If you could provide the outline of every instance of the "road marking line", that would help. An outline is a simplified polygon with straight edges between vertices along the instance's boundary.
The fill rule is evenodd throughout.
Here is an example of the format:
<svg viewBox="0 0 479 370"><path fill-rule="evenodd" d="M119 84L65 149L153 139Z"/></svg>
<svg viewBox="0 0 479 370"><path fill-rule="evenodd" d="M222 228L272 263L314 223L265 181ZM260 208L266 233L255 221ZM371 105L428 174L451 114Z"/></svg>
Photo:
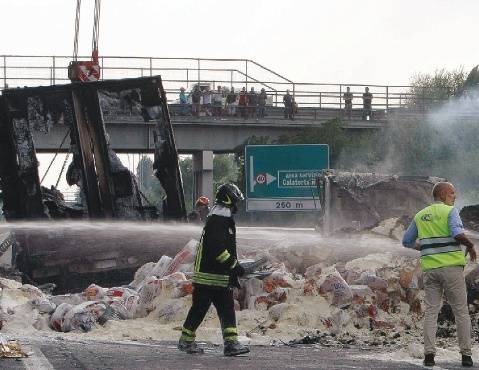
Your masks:
<svg viewBox="0 0 479 370"><path fill-rule="evenodd" d="M28 353L33 352L33 354L26 358L24 358L22 362L27 370L55 370L54 368L38 347L24 346L24 351Z"/></svg>

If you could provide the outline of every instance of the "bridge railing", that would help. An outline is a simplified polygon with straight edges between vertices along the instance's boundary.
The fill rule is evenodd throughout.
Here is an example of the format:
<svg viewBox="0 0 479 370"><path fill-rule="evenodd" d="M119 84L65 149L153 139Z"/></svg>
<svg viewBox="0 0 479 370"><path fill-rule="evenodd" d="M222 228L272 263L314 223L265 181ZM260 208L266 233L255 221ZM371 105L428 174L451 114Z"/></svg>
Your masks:
<svg viewBox="0 0 479 370"><path fill-rule="evenodd" d="M100 60L103 79L110 79L161 75L170 102L176 102L181 86L189 92L195 84L208 85L213 91L219 86L224 86L230 91L232 87L238 93L244 86L248 92L252 86L258 92L263 88L270 97L268 102L275 107L283 107L283 96L289 89L299 107L322 109L344 109L344 94L349 86L353 95L353 109L361 109L363 105L362 98L365 87L369 87L370 91L373 95L372 106L373 110L386 110L403 107L422 109L436 105L447 98L448 94L437 94L437 90L420 89L418 94L409 86L374 85L353 83L349 84L307 83L296 82L254 61L246 59L175 58L103 56ZM67 56L0 55L0 91L7 87L16 87L61 84L69 82L67 75L67 67L72 58ZM88 60L89 56L78 58Z"/></svg>

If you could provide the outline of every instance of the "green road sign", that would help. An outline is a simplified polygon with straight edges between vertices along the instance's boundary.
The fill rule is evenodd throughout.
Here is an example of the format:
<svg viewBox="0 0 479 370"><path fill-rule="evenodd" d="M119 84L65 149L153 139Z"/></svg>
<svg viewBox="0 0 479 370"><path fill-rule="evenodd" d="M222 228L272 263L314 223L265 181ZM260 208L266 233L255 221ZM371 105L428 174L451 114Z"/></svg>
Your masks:
<svg viewBox="0 0 479 370"><path fill-rule="evenodd" d="M329 147L325 144L301 144L299 145L248 145L245 149L245 163L247 211L288 211L311 210L320 209L316 179L323 169L329 169Z"/></svg>

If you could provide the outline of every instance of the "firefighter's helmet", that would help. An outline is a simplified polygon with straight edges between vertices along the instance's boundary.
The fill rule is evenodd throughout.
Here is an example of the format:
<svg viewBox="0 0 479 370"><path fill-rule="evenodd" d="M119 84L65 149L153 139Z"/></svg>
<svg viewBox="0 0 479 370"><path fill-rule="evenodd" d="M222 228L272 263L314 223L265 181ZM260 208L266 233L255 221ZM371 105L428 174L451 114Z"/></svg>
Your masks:
<svg viewBox="0 0 479 370"><path fill-rule="evenodd" d="M217 190L215 198L215 204L219 204L232 209L234 214L237 209L237 203L245 199L240 189L234 184L230 183L227 183L220 186Z"/></svg>
<svg viewBox="0 0 479 370"><path fill-rule="evenodd" d="M209 201L208 197L204 196L200 196L197 200L195 205L197 206L195 207L203 206L207 206L209 205Z"/></svg>

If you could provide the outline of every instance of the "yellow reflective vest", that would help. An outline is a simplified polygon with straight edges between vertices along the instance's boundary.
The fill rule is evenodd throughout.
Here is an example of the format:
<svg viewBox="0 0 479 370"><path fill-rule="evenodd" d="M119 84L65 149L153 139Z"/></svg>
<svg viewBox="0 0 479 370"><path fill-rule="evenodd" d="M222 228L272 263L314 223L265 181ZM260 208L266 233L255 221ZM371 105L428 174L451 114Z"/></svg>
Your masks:
<svg viewBox="0 0 479 370"><path fill-rule="evenodd" d="M449 229L448 220L449 215L454 206L449 206L442 203L435 203L418 212L414 218L418 232L418 241L420 245L421 259L421 268L425 271L437 268L453 266L463 266L466 264L464 252L462 250L458 241L453 238Z"/></svg>

